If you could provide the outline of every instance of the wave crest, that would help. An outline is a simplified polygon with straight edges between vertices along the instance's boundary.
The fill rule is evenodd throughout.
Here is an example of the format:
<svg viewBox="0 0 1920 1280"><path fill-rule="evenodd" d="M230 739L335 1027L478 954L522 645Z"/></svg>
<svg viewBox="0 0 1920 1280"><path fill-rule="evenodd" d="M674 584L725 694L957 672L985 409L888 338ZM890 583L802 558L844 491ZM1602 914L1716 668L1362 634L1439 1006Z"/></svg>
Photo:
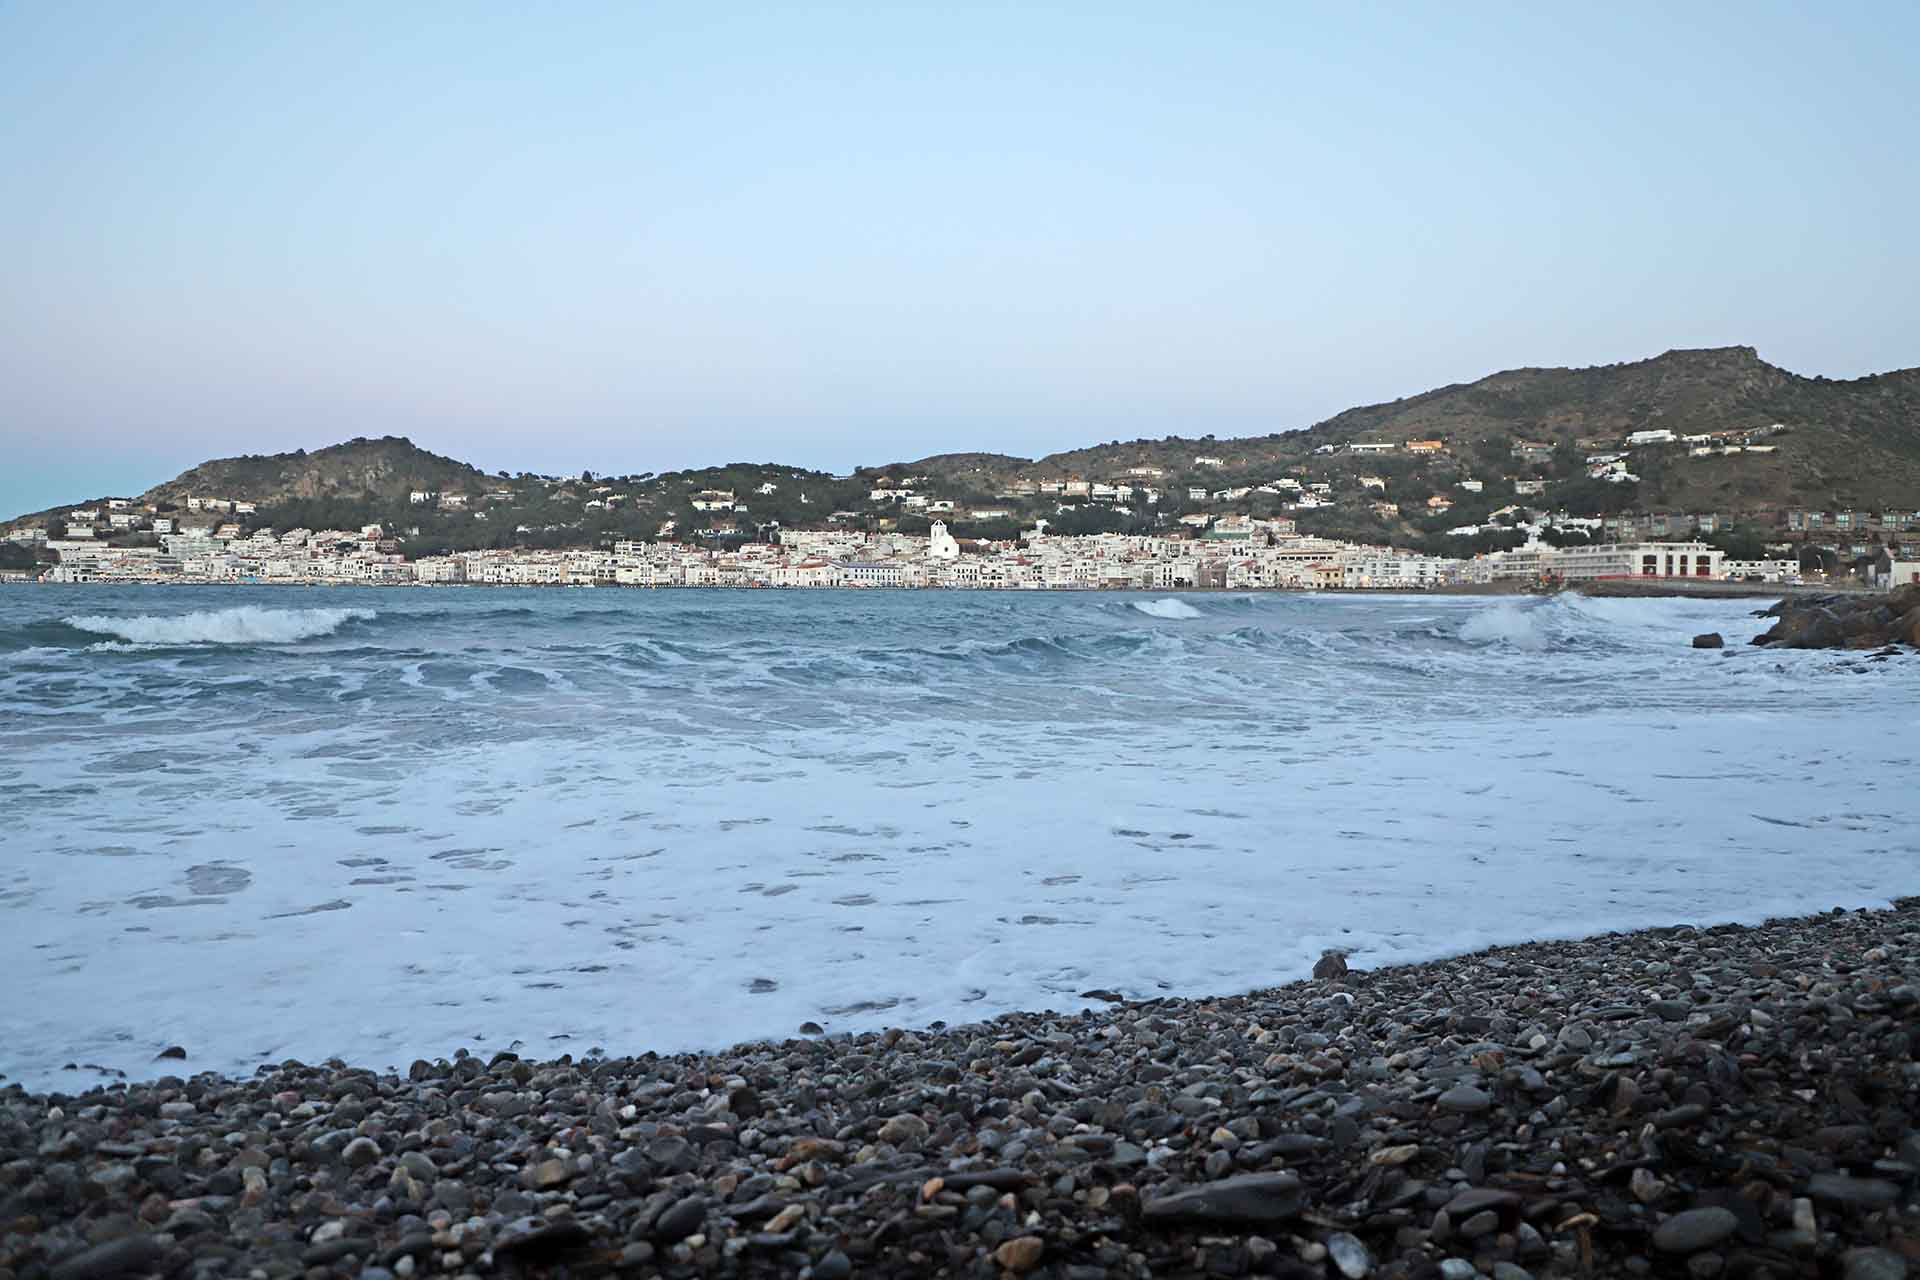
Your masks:
<svg viewBox="0 0 1920 1280"><path fill-rule="evenodd" d="M1132 608L1151 617L1178 620L1201 617L1200 611L1183 601L1172 598L1164 598L1159 600L1131 602Z"/></svg>
<svg viewBox="0 0 1920 1280"><path fill-rule="evenodd" d="M374 610L353 608L275 609L252 606L241 606L227 609L197 611L175 615L139 615L120 617L105 615L81 615L64 618L66 624L78 630L115 637L128 643L150 645L181 645L204 644L243 645L289 643L331 634L350 620L370 620L377 616Z"/></svg>
<svg viewBox="0 0 1920 1280"><path fill-rule="evenodd" d="M1540 623L1542 610L1539 606L1524 607L1502 602L1492 608L1474 613L1462 624L1459 634L1463 641L1475 644L1502 644L1529 651L1539 651L1547 648L1549 638Z"/></svg>

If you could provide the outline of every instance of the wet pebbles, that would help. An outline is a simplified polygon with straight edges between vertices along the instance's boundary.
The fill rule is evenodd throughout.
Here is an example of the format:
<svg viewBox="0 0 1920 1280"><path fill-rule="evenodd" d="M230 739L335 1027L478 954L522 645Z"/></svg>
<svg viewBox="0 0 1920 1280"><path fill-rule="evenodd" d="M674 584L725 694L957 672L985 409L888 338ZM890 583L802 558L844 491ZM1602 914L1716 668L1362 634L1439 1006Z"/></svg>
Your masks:
<svg viewBox="0 0 1920 1280"><path fill-rule="evenodd" d="M416 1063L404 1075L292 1062L248 1080L178 1076L71 1097L0 1090L0 1280L92 1280L131 1275L280 1278L524 1275L1099 1276L1536 1277L1568 1275L1920 1277L1920 899L1888 911L1837 913L1754 928L1671 929L1499 949L1414 968L1348 972L1242 997L1124 1004L1081 1015L1019 1014L976 1026L749 1045L714 1055L528 1062L505 1055Z"/></svg>

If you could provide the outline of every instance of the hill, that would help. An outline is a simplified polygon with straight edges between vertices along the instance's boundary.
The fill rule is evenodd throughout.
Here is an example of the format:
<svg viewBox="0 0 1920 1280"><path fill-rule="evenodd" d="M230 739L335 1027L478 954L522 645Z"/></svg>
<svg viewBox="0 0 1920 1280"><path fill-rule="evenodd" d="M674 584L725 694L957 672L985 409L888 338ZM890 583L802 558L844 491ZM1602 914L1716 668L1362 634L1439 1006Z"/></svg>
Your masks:
<svg viewBox="0 0 1920 1280"><path fill-rule="evenodd" d="M1196 458L1218 459L1206 473L1230 476L1299 464L1322 446L1441 439L1453 458L1469 460L1469 471L1506 467L1513 443L1524 440L1591 453L1580 441L1619 441L1632 432L1666 428L1683 435L1785 426L1773 453L1687 458L1648 456L1638 498L1642 507L1692 510L1920 506L1920 368L1842 381L1797 375L1767 363L1744 347L1671 351L1643 361L1582 368L1520 368L1390 402L1352 408L1303 430L1231 439L1174 436L1094 445L1028 461L999 455L948 454L893 468L905 471L991 473L993 480L1120 475L1135 467L1154 467L1170 478L1196 474Z"/></svg>
<svg viewBox="0 0 1920 1280"><path fill-rule="evenodd" d="M1303 439L1315 446L1357 440L1445 439L1456 453L1521 438L1556 444L1666 428L1682 434L1750 430L1778 423L1788 427L1772 455L1742 455L1651 467L1642 491L1643 504L1681 509L1728 507L1872 507L1920 503L1920 368L1843 381L1802 377L1767 363L1750 347L1671 351L1645 361L1577 369L1517 369L1385 404L1350 409L1307 430Z"/></svg>
<svg viewBox="0 0 1920 1280"><path fill-rule="evenodd" d="M1063 531L1157 528L1195 510L1266 515L1293 509L1287 487L1324 483L1331 503L1302 503L1302 530L1410 545L1445 545L1449 528L1481 522L1517 499L1578 515L1638 511L1748 514L1792 509L1920 510L1920 368L1842 381L1797 375L1767 363L1750 347L1671 351L1643 361L1585 368L1520 368L1390 402L1352 408L1304 429L1233 439L1169 437L1102 443L1032 459L987 452L948 453L834 476L789 466L741 463L669 473L594 477L489 476L462 462L422 450L403 437L360 438L316 451L222 459L202 464L140 496L159 512L188 507L188 498L224 498L256 504L247 526L356 527L377 522L402 531L410 549L519 545L576 545L624 537L753 537L773 527L822 524L914 531L940 515L962 536L1000 536L1039 515ZM1729 433L1762 451L1698 451L1680 444L1627 449L1628 434L1662 428L1686 437ZM1622 451L1637 482L1616 484L1589 475L1589 456ZM1073 479L1105 483L1107 506L1074 497ZM1352 445L1405 445L1416 440L1439 443L1421 451L1354 452ZM1109 487L1155 487L1161 499L1148 507ZM416 491L463 495L461 502L409 502ZM65 507L14 521L58 526ZM731 495L721 502L694 499L708 489Z"/></svg>
<svg viewBox="0 0 1920 1280"><path fill-rule="evenodd" d="M251 455L208 461L140 495L143 502L182 505L189 496L241 498L264 505L295 499L404 500L411 491L474 491L489 484L489 477L465 463L421 449L403 436L359 438L309 453L304 450L272 455Z"/></svg>

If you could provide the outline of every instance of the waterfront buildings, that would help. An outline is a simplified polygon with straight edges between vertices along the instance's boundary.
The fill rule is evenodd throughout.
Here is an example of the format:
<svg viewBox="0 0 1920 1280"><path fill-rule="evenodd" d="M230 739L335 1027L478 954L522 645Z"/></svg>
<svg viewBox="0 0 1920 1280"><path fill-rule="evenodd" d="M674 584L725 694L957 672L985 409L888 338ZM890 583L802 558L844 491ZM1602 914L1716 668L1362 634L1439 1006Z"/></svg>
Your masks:
<svg viewBox="0 0 1920 1280"><path fill-rule="evenodd" d="M1749 575L1786 576L1785 562L1728 563L1720 551L1703 543L1646 541L1555 548L1540 542L1467 560L1299 535L1290 520L1221 519L1198 536L1123 535L1054 536L1039 527L1013 540L961 544L937 521L928 536L836 530L781 530L775 540L719 548L666 541L620 541L605 549L490 550L408 559L381 529L269 532L227 537L202 531L167 535L159 547L125 548L90 539L59 539L46 544L61 556L44 580L58 582L265 582L321 584L689 587L1031 589L1423 590L1473 582L1624 577L1707 579Z"/></svg>

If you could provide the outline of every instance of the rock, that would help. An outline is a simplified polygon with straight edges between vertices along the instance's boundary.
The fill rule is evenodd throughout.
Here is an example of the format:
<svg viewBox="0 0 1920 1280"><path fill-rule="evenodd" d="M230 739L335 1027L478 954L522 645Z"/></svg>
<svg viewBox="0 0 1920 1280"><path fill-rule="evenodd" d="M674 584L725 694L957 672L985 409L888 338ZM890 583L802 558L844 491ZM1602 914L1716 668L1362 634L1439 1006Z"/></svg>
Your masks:
<svg viewBox="0 0 1920 1280"><path fill-rule="evenodd" d="M1403 1165L1419 1155L1421 1148L1416 1144L1402 1144L1376 1149L1369 1157L1369 1163L1374 1166L1391 1167Z"/></svg>
<svg viewBox="0 0 1920 1280"><path fill-rule="evenodd" d="M362 1136L351 1140L341 1151L341 1158L351 1168L362 1168L378 1160L381 1153L378 1144L368 1137Z"/></svg>
<svg viewBox="0 0 1920 1280"><path fill-rule="evenodd" d="M1662 1222L1652 1235L1653 1247L1662 1253L1689 1254L1711 1248L1735 1233L1740 1223L1735 1214L1725 1208L1709 1207L1683 1211Z"/></svg>
<svg viewBox="0 0 1920 1280"><path fill-rule="evenodd" d="M1497 1214L1490 1210L1484 1210L1465 1219L1458 1227L1458 1232L1464 1239L1474 1239L1491 1234L1497 1229L1499 1220Z"/></svg>
<svg viewBox="0 0 1920 1280"><path fill-rule="evenodd" d="M1517 1193L1495 1188L1471 1188L1458 1193L1443 1206L1452 1217L1459 1218L1490 1209L1499 1209L1520 1203L1521 1198Z"/></svg>
<svg viewBox="0 0 1920 1280"><path fill-rule="evenodd" d="M1707 1118L1709 1112L1706 1106L1696 1103L1688 1103L1654 1115L1652 1122L1657 1129L1683 1128L1699 1123Z"/></svg>
<svg viewBox="0 0 1920 1280"><path fill-rule="evenodd" d="M847 1254L837 1249L829 1252L813 1265L812 1274L815 1280L845 1280L853 1274L853 1266Z"/></svg>
<svg viewBox="0 0 1920 1280"><path fill-rule="evenodd" d="M300 1259L306 1266L324 1266L351 1256L366 1258L374 1252L374 1243L365 1237L343 1236L312 1245L300 1253Z"/></svg>
<svg viewBox="0 0 1920 1280"><path fill-rule="evenodd" d="M652 1237L657 1243L673 1244L689 1236L699 1229L706 1217L707 1203L703 1196L697 1194L684 1197L666 1209L655 1222L652 1231Z"/></svg>
<svg viewBox="0 0 1920 1280"><path fill-rule="evenodd" d="M68 1257L54 1265L48 1273L51 1280L98 1280L131 1272L151 1270L165 1252L159 1243L150 1236L132 1235L95 1246Z"/></svg>
<svg viewBox="0 0 1920 1280"><path fill-rule="evenodd" d="M1692 647L1696 649L1721 649L1724 645L1724 639L1720 633L1702 633L1693 637Z"/></svg>
<svg viewBox="0 0 1920 1280"><path fill-rule="evenodd" d="M1889 1207L1897 1202L1900 1194L1898 1184L1879 1179L1856 1178L1841 1174L1815 1174L1808 1182L1807 1191L1814 1199L1851 1208L1869 1211Z"/></svg>
<svg viewBox="0 0 1920 1280"><path fill-rule="evenodd" d="M1473 1114L1487 1111L1494 1104L1491 1095L1471 1085L1461 1084L1442 1092L1436 1100L1436 1105L1445 1110L1466 1114Z"/></svg>
<svg viewBox="0 0 1920 1280"><path fill-rule="evenodd" d="M880 1141L899 1146L919 1144L926 1139L930 1131L927 1123L917 1115L901 1114L892 1117L883 1124L878 1134Z"/></svg>
<svg viewBox="0 0 1920 1280"><path fill-rule="evenodd" d="M1349 973L1344 953L1336 950L1327 950L1315 964L1312 972L1315 979L1326 980L1342 977Z"/></svg>
<svg viewBox="0 0 1920 1280"><path fill-rule="evenodd" d="M1864 595L1840 595L1811 598L1803 597L1784 600L1778 605L1777 621L1771 629L1755 637L1752 643L1797 649L1828 648L1876 649L1892 643L1912 643L1914 606L1906 603L1910 598L1897 590L1883 597Z"/></svg>
<svg viewBox="0 0 1920 1280"><path fill-rule="evenodd" d="M493 1249L496 1258L511 1258L519 1262L544 1266L566 1261L570 1256L588 1248L593 1242L593 1235L584 1224L573 1218L544 1219L525 1218L506 1225L495 1239Z"/></svg>
<svg viewBox="0 0 1920 1280"><path fill-rule="evenodd" d="M1146 1220L1155 1224L1187 1222L1263 1225L1286 1221L1298 1215L1305 1197L1298 1177L1290 1173L1256 1173L1230 1177L1166 1195L1145 1204L1141 1213Z"/></svg>
<svg viewBox="0 0 1920 1280"><path fill-rule="evenodd" d="M1375 1263L1367 1246L1352 1234L1337 1232L1328 1237L1325 1242L1328 1255L1341 1275L1348 1280L1361 1280L1371 1274Z"/></svg>
<svg viewBox="0 0 1920 1280"><path fill-rule="evenodd" d="M573 1171L567 1162L559 1159L548 1159L537 1164L528 1171L526 1177L526 1184L536 1190L551 1190L564 1185L573 1177Z"/></svg>
<svg viewBox="0 0 1920 1280"><path fill-rule="evenodd" d="M1046 1250L1043 1240L1035 1236L1022 1236L1006 1242L995 1250L994 1256L999 1265L1011 1272L1021 1274L1031 1270L1038 1265Z"/></svg>
<svg viewBox="0 0 1920 1280"><path fill-rule="evenodd" d="M174 1045L163 1049L156 1056L155 1061L170 1060L184 1060L188 1055L183 1046Z"/></svg>
<svg viewBox="0 0 1920 1280"><path fill-rule="evenodd" d="M1906 1260L1889 1250L1877 1247L1862 1247L1849 1250L1843 1256L1843 1280L1905 1280L1910 1271Z"/></svg>

